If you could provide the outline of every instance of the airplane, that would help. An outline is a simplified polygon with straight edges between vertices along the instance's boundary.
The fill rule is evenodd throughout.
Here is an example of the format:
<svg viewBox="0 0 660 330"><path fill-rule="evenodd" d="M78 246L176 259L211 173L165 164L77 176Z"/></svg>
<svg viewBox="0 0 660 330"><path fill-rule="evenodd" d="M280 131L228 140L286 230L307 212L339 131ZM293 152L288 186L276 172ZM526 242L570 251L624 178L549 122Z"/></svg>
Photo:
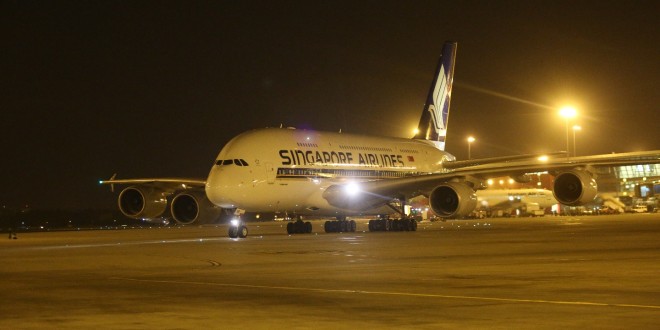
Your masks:
<svg viewBox="0 0 660 330"><path fill-rule="evenodd" d="M554 197L552 191L545 189L526 188L528 189L493 189L479 190L476 192L477 198L477 205L476 210L486 210L490 212L498 210L503 210L523 208L530 211L534 210L539 212L558 203Z"/></svg>
<svg viewBox="0 0 660 330"><path fill-rule="evenodd" d="M355 221L346 218L358 215L382 215L397 212L402 219L392 220L383 217L370 221L369 230L416 230L417 222L405 216L404 205L409 198L421 195L428 197L431 209L442 218L454 218L467 215L477 207L476 190L486 188L485 180L492 177L510 176L520 183L532 179L526 174L546 171L555 175L553 193L558 202L569 206L585 204L593 200L597 192L595 179L598 167L660 163L660 150L640 152L574 157L555 154L545 158L534 155L519 155L482 159L458 160L445 149L457 43L445 42L415 136L411 139L297 129L287 127L255 129L245 132L233 138L221 149L206 179L166 178L120 179L101 180L102 185L129 185L118 194L118 206L122 213L131 218L148 220L170 218L180 224L202 224L216 221L221 213L234 211L237 217L229 227L228 234L230 238L245 238L248 234L248 227L239 217L245 212L285 212L297 215L298 221L287 224L287 233L311 233L312 223L302 221L300 216L331 216L337 219L325 223L325 232L355 232Z"/></svg>

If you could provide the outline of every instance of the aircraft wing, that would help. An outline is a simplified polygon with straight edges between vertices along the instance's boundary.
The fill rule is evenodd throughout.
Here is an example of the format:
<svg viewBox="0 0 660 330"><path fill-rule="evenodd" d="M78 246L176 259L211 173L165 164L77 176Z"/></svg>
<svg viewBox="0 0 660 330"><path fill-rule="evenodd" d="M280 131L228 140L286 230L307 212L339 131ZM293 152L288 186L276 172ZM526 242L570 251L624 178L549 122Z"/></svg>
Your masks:
<svg viewBox="0 0 660 330"><path fill-rule="evenodd" d="M99 184L111 185L113 192L114 190L114 185L141 185L154 187L162 189L166 191L171 191L194 188L202 188L206 185L206 181L202 179L190 178L148 178L126 179L115 179L116 174L107 180L100 180Z"/></svg>
<svg viewBox="0 0 660 330"><path fill-rule="evenodd" d="M567 171L576 170L583 172L589 172L590 178L596 168L618 166L648 164L660 164L660 149L655 151L612 154L576 157L555 157L542 160L538 159L531 159L506 162L489 162L479 165L461 167L450 169L445 172L428 174L402 178L354 183L344 183L331 186L326 189L323 196L330 204L338 207L350 209L365 209L377 206L400 197L422 195L428 196L434 188L441 184L453 182L458 183L461 188L480 189L486 188L482 182L488 178L506 176L519 177L529 173L548 172L555 174Z"/></svg>

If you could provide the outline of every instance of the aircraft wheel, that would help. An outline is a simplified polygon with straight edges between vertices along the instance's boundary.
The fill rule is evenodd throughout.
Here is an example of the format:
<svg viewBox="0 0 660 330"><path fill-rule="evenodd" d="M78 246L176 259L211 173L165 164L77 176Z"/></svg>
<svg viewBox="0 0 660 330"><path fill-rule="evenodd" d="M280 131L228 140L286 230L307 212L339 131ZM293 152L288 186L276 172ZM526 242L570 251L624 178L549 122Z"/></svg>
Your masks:
<svg viewBox="0 0 660 330"><path fill-rule="evenodd" d="M312 226L311 222L305 222L305 232L307 233L311 233L312 231Z"/></svg>
<svg viewBox="0 0 660 330"><path fill-rule="evenodd" d="M404 229L404 224L403 220L399 219L397 219L393 221L392 231L403 231Z"/></svg>
<svg viewBox="0 0 660 330"><path fill-rule="evenodd" d="M246 238L248 234L248 230L246 226L245 225L241 225L240 228L237 229L237 234L239 238Z"/></svg>
<svg viewBox="0 0 660 330"><path fill-rule="evenodd" d="M290 222L288 223L287 224L287 233L289 234L293 234L294 232L294 224Z"/></svg>
<svg viewBox="0 0 660 330"><path fill-rule="evenodd" d="M228 236L231 238L237 238L238 236L238 229L237 227L232 225L232 226L229 227L228 232Z"/></svg>
<svg viewBox="0 0 660 330"><path fill-rule="evenodd" d="M350 227L349 231L352 232L356 232L356 222L354 220L350 220L349 225L350 223Z"/></svg>
<svg viewBox="0 0 660 330"><path fill-rule="evenodd" d="M399 231L409 231L409 219L401 219L399 223Z"/></svg>
<svg viewBox="0 0 660 330"><path fill-rule="evenodd" d="M416 220L414 219L410 219L410 230L412 231L416 231L417 229L418 224Z"/></svg>

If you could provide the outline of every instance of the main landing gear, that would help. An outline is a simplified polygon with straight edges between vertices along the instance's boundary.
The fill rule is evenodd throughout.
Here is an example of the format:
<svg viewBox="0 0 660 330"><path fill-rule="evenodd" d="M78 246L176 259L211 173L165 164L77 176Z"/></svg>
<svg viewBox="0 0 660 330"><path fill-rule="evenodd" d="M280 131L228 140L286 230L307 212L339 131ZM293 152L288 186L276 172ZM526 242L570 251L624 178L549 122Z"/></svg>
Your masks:
<svg viewBox="0 0 660 330"><path fill-rule="evenodd" d="M415 219L406 219L408 218L398 219L380 218L378 219L370 220L368 224L369 231L417 231L417 223Z"/></svg>
<svg viewBox="0 0 660 330"><path fill-rule="evenodd" d="M312 226L311 222L303 222L301 217L297 217L299 218L294 222L289 222L287 225L287 233L290 234L300 234L311 233L312 231Z"/></svg>
<svg viewBox="0 0 660 330"><path fill-rule="evenodd" d="M400 214L401 219L389 219L389 217L381 215L378 219L370 220L368 224L369 231L417 231L417 222L414 218L409 218L408 219L404 211L406 198L402 196L398 198L398 203L394 202L388 203L386 205L396 212Z"/></svg>
<svg viewBox="0 0 660 330"><path fill-rule="evenodd" d="M337 216L337 220L331 221L326 221L324 224L324 228L326 233L349 232L356 232L356 222L353 220L348 220L343 216Z"/></svg>

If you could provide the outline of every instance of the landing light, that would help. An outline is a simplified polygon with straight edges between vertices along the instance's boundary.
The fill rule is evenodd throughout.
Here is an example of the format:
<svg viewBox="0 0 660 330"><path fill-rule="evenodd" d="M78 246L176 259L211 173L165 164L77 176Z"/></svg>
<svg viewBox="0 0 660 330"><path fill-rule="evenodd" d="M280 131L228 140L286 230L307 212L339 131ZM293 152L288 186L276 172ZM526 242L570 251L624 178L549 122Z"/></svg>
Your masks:
<svg viewBox="0 0 660 330"><path fill-rule="evenodd" d="M232 226L237 227L239 226L240 222L241 221L237 219L235 218L231 220L230 223Z"/></svg>
<svg viewBox="0 0 660 330"><path fill-rule="evenodd" d="M539 157L538 156L538 160L542 162L547 162L549 158L547 157L549 156L544 155Z"/></svg>
<svg viewBox="0 0 660 330"><path fill-rule="evenodd" d="M354 182L353 182L346 184L344 189L348 195L353 196L357 195L359 193L360 189L358 184Z"/></svg>

